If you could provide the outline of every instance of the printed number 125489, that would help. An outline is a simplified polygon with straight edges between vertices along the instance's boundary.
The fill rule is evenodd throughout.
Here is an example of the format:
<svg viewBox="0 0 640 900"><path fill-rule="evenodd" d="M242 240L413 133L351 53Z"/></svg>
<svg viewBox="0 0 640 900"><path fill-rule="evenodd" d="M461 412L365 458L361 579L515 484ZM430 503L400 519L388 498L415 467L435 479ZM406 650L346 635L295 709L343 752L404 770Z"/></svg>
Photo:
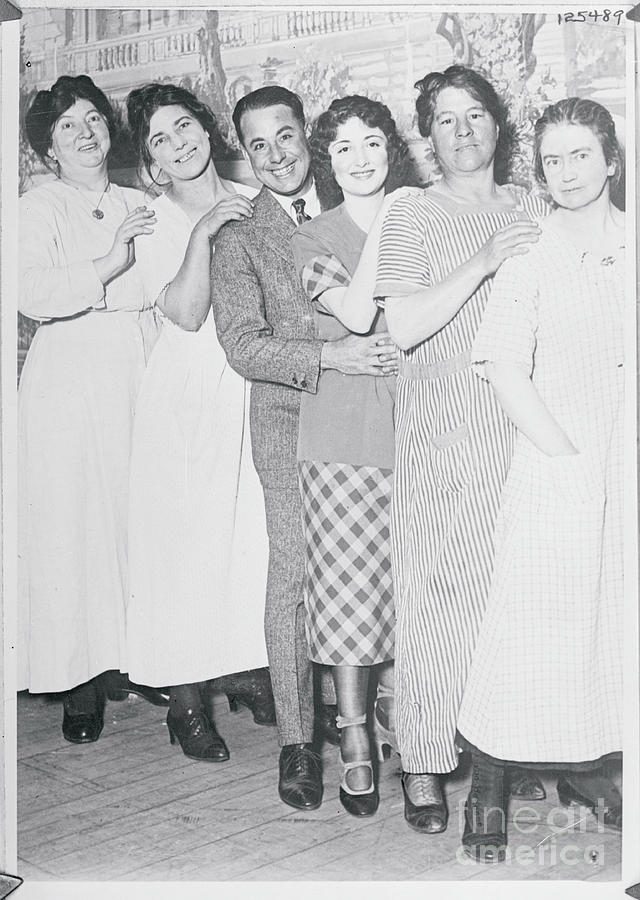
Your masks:
<svg viewBox="0 0 640 900"><path fill-rule="evenodd" d="M572 12L558 13L557 18L559 25L566 23L584 23L590 21L595 23L601 21L604 23L611 23L615 20L615 25L620 25L622 18L625 15L624 10L613 11L608 9L605 9L600 11L596 10L589 11L587 10Z"/></svg>

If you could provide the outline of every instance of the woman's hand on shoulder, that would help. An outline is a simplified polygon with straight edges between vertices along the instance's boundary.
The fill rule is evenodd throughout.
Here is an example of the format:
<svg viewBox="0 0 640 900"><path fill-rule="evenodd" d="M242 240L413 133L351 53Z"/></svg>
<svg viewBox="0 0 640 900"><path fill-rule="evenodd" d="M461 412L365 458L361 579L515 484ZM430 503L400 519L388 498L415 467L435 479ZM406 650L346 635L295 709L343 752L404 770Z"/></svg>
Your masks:
<svg viewBox="0 0 640 900"><path fill-rule="evenodd" d="M381 228L387 214L391 208L398 200L407 199L413 196L417 196L423 193L422 189L413 187L403 186L385 195L382 203L377 213L374 222L376 227L371 229L377 235Z"/></svg>
<svg viewBox="0 0 640 900"><path fill-rule="evenodd" d="M415 187L406 186L402 186L385 195L382 206L383 213L386 213L389 209L397 200L414 196L418 196L423 194L423 189Z"/></svg>
<svg viewBox="0 0 640 900"><path fill-rule="evenodd" d="M134 239L140 235L153 233L153 226L156 222L155 212L144 205L136 208L126 216L116 231L111 249L105 256L94 260L94 265L99 278L105 284L124 272L135 262Z"/></svg>
<svg viewBox="0 0 640 900"><path fill-rule="evenodd" d="M241 194L233 194L216 203L196 224L194 231L210 239L215 237L224 224L230 221L239 221L253 217L253 202Z"/></svg>
<svg viewBox="0 0 640 900"><path fill-rule="evenodd" d="M489 276L494 274L506 259L513 256L525 254L529 251L531 244L538 241L541 230L536 222L529 220L519 220L497 230L476 254L475 258L481 268L483 276Z"/></svg>

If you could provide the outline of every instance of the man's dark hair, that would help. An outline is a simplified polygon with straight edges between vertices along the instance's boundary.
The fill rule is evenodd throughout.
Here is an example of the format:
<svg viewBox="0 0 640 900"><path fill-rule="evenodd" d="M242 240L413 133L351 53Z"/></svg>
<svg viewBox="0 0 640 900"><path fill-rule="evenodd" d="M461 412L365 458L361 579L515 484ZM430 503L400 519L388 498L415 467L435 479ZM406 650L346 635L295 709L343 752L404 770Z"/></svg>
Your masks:
<svg viewBox="0 0 640 900"><path fill-rule="evenodd" d="M270 85L255 90L244 96L237 102L232 115L233 122L240 142L244 145L241 127L241 119L245 112L266 108L277 105L287 105L304 130L305 120L302 102L297 94L279 85Z"/></svg>

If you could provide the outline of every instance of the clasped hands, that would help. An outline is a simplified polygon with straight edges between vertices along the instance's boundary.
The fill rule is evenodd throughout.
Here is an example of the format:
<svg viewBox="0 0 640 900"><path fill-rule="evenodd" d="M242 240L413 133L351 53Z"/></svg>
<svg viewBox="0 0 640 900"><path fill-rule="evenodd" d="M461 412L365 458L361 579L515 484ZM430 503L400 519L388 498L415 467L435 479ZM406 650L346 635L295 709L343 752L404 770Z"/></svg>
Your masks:
<svg viewBox="0 0 640 900"><path fill-rule="evenodd" d="M381 332L368 336L348 335L335 341L326 341L322 347L321 364L322 369L334 369L348 375L363 375L386 376L396 375L398 371L398 349L387 332Z"/></svg>

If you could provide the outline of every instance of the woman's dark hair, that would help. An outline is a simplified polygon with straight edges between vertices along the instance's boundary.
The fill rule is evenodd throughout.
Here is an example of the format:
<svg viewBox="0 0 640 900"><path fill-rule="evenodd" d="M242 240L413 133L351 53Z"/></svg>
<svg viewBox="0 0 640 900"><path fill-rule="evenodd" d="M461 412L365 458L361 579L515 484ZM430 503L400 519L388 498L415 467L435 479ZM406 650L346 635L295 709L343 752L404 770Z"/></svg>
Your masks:
<svg viewBox="0 0 640 900"><path fill-rule="evenodd" d="M498 128L498 134L494 162L494 178L499 185L508 181L512 152L515 141L515 126L509 121L507 104L499 97L493 85L477 71L461 65L452 65L443 72L431 72L414 85L420 92L415 104L418 116L418 126L421 136L430 137L437 98L442 90L449 87L465 90L489 112Z"/></svg>
<svg viewBox="0 0 640 900"><path fill-rule="evenodd" d="M557 125L577 125L589 128L599 140L607 165L615 165L615 172L610 178L610 188L612 192L620 186L624 172L623 154L617 139L613 118L605 107L592 100L573 97L564 99L547 107L535 124L534 137L534 170L536 178L541 185L546 186L546 181L540 152L542 140L548 128Z"/></svg>
<svg viewBox="0 0 640 900"><path fill-rule="evenodd" d="M89 100L105 119L112 142L116 131L116 116L109 100L87 75L73 76L61 76L49 90L38 91L25 115L25 125L28 141L35 152L46 165L50 165L49 152L51 148L53 130L58 119L80 99Z"/></svg>
<svg viewBox="0 0 640 900"><path fill-rule="evenodd" d="M312 155L312 170L318 197L323 210L333 209L344 200L343 192L335 179L328 147L336 138L339 127L351 119L359 119L368 127L380 129L386 137L389 171L385 184L385 194L401 186L418 184L406 142L399 134L390 111L386 105L363 96L353 95L333 101L327 110L319 116L313 125L310 140Z"/></svg>
<svg viewBox="0 0 640 900"><path fill-rule="evenodd" d="M185 88L173 84L159 83L150 83L129 93L126 101L128 122L139 163L146 171L151 179L155 181L151 172L153 161L147 142L149 135L151 119L157 110L163 107L172 105L181 106L194 117L208 134L213 159L226 155L228 148L218 128L216 117L208 106L202 102L193 94Z"/></svg>

